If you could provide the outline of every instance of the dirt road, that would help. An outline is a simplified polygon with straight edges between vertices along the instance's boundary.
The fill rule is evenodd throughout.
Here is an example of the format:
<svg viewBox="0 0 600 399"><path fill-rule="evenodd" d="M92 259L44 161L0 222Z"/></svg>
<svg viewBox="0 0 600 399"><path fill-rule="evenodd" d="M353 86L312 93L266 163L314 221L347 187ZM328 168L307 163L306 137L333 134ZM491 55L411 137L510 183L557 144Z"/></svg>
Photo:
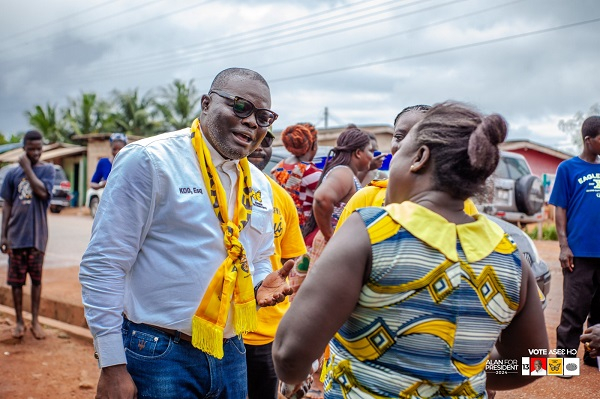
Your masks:
<svg viewBox="0 0 600 399"><path fill-rule="evenodd" d="M30 399L79 398L93 398L99 373L93 355L93 349L91 344L74 338L61 331L47 328L48 338L40 342L27 333L22 343L16 343L10 339L9 329L12 317L0 314L0 398ZM517 390L497 393L496 399L512 398L535 399L569 398L580 399L597 397L600 386L600 374L598 370L588 366L582 366L582 375L568 380L552 377L543 377L526 387ZM548 306L545 312L547 330L552 348L555 343L555 328L559 321L562 296L562 278L558 261L558 246L556 242L537 242L536 244L542 257L549 263L552 274L552 285L548 300Z"/></svg>
<svg viewBox="0 0 600 399"><path fill-rule="evenodd" d="M600 373L596 367L584 366L581 359L581 375L568 379L548 376L540 378L528 386L517 390L502 392L498 392L496 399L561 399L565 398L576 399L587 399L596 398L600 389ZM548 295L548 305L544 312L547 332L550 342L550 348L554 348L556 343L556 328L559 323L562 303L562 273L558 259L559 252L558 241L534 241L541 257L548 263L552 276L551 289ZM583 349L580 348L578 357L583 357Z"/></svg>

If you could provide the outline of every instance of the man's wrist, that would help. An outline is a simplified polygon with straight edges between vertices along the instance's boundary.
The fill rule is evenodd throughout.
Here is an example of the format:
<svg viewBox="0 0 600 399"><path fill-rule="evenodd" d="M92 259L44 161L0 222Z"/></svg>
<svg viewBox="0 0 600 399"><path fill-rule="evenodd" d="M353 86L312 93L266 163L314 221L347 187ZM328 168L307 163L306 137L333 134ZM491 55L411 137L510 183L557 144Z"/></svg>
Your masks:
<svg viewBox="0 0 600 399"><path fill-rule="evenodd" d="M258 282L254 287L254 292L255 298L256 300L257 296L258 291L262 284L264 280L262 280Z"/></svg>

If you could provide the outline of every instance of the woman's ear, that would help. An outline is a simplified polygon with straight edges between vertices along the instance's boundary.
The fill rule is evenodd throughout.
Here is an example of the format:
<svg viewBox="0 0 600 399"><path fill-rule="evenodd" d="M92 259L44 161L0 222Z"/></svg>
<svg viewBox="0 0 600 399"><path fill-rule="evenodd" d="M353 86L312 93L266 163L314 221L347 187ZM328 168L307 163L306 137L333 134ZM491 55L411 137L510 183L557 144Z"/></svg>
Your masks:
<svg viewBox="0 0 600 399"><path fill-rule="evenodd" d="M413 172L417 172L425 168L428 163L430 159L431 154L429 148L425 144L418 148L418 149L410 169Z"/></svg>

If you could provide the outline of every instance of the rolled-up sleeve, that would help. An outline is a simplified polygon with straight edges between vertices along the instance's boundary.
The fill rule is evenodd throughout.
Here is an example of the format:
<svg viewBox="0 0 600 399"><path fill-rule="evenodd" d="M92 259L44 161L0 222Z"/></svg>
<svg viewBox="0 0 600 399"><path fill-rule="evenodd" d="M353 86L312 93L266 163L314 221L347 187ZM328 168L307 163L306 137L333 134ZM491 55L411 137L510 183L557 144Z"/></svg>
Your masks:
<svg viewBox="0 0 600 399"><path fill-rule="evenodd" d="M92 229L91 239L81 261L79 277L82 288L82 297L86 318L93 337L100 367L126 363L121 330L126 275L135 262L151 224L157 189L155 167L144 147L133 144L123 149L115 160L109 183L104 190Z"/></svg>

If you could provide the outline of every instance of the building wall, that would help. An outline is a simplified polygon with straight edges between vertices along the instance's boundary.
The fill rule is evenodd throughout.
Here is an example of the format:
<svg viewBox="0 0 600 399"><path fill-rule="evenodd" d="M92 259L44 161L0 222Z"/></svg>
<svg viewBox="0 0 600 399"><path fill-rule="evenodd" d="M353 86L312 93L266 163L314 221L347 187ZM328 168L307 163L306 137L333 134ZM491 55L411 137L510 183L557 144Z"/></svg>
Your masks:
<svg viewBox="0 0 600 399"><path fill-rule="evenodd" d="M388 133L375 133L376 138L379 146L379 151L384 152L389 152L391 147L391 142L392 134ZM332 147L336 145L337 137L339 135L320 138L322 137L318 136L318 141L319 145L326 146L332 146Z"/></svg>
<svg viewBox="0 0 600 399"><path fill-rule="evenodd" d="M526 159L532 170L533 174L541 177L544 174L548 174L555 175L558 165L564 160L532 149L518 149L516 150L511 150L509 151L523 155Z"/></svg>
<svg viewBox="0 0 600 399"><path fill-rule="evenodd" d="M391 146L391 140L393 136L393 127L389 126L376 126L372 127L366 126L359 126L359 128L374 134L377 140L380 152L389 153ZM336 145L337 139L340 134L345 128L334 128L332 129L320 129L318 135L318 144L321 146L330 146L332 147ZM282 146L283 144L279 136L280 132L277 133L273 146Z"/></svg>

